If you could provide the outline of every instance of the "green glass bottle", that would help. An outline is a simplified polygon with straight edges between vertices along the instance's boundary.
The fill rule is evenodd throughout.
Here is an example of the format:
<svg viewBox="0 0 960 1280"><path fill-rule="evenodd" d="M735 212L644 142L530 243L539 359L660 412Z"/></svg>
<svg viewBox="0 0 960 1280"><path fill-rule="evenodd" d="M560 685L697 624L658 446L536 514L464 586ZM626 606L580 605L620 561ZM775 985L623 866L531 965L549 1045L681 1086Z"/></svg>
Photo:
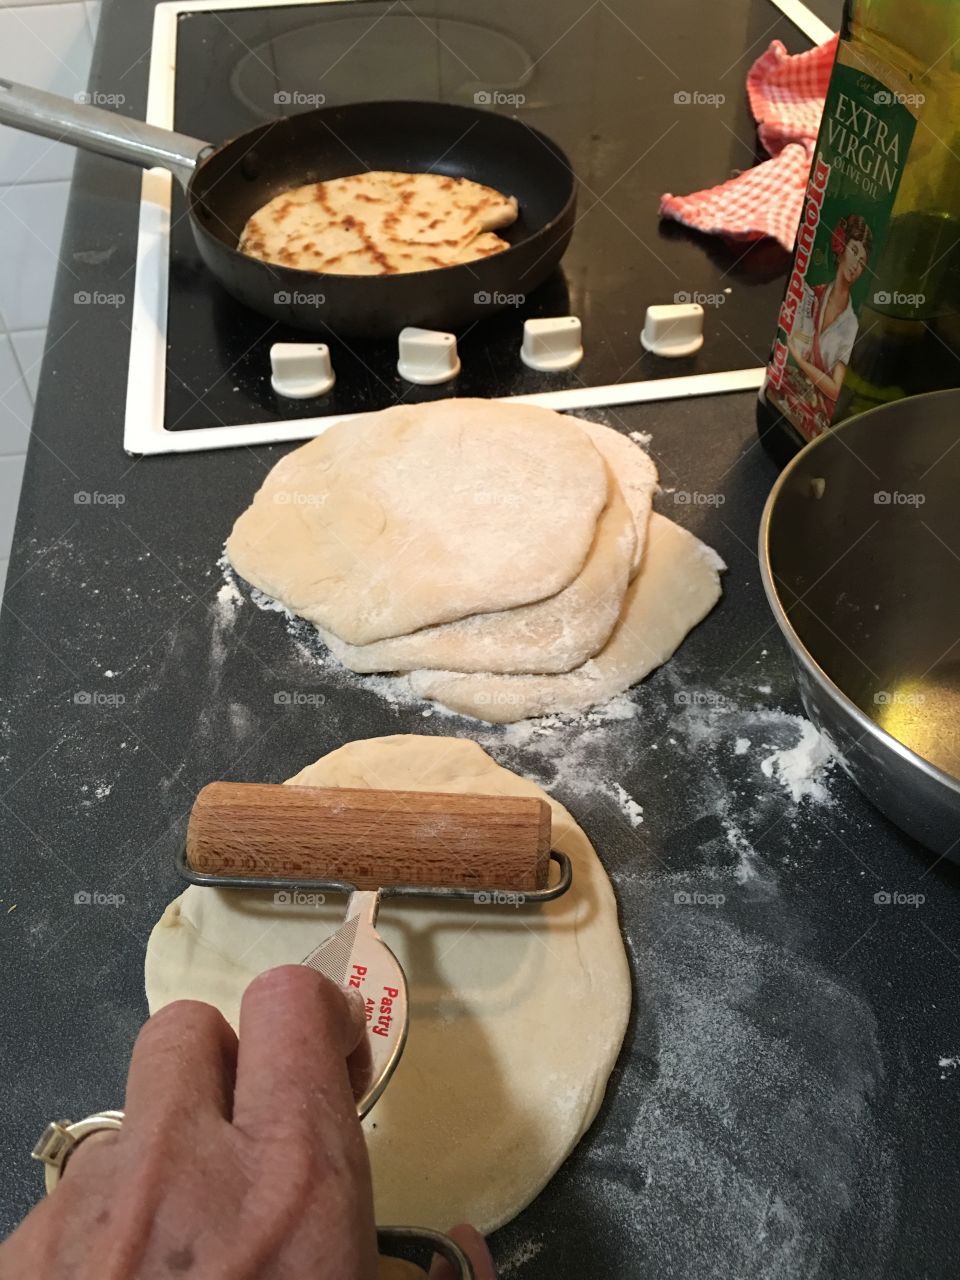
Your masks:
<svg viewBox="0 0 960 1280"><path fill-rule="evenodd" d="M816 147L792 267L758 407L758 427L765 446L782 464L809 440L852 414L908 395L960 385L960 2L951 0L846 0L839 43Z"/></svg>

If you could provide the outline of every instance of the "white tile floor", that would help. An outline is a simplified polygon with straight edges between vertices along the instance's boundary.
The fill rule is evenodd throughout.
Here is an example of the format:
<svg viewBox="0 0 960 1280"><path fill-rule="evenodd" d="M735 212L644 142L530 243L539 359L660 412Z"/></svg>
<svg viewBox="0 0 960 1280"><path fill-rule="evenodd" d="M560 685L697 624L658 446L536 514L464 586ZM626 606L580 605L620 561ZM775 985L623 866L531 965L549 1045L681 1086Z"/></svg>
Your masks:
<svg viewBox="0 0 960 1280"><path fill-rule="evenodd" d="M0 591L5 578L35 397L74 157L74 150L0 126ZM100 7L98 0L73 0L69 3L51 3L46 0L0 0L0 74L48 91L72 96L86 88Z"/></svg>

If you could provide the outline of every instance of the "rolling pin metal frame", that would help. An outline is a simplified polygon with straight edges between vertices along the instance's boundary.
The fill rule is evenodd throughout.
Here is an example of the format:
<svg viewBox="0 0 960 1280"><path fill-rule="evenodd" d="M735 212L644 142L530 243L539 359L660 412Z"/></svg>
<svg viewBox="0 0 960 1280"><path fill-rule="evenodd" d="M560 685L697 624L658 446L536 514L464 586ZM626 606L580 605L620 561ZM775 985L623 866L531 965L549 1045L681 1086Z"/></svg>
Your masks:
<svg viewBox="0 0 960 1280"><path fill-rule="evenodd" d="M500 898L511 905L535 904L554 900L566 893L572 883L572 866L568 855L552 849L549 856L561 868L557 884L541 889L528 889L521 892L497 887L454 887L419 885L389 885L380 887L376 892L380 898L403 897L437 898L451 900L467 900L498 905ZM189 883L203 887L286 890L351 895L358 891L358 886L347 880L303 879L199 873L189 865L185 845L177 855L176 864L179 874Z"/></svg>
<svg viewBox="0 0 960 1280"><path fill-rule="evenodd" d="M472 1264L467 1256L451 1238L437 1231L427 1228L399 1226L377 1227L378 1248L382 1254L385 1246L393 1244L402 1246L416 1244L429 1246L442 1255L446 1260L459 1268L460 1280L475 1280L475 1273Z"/></svg>

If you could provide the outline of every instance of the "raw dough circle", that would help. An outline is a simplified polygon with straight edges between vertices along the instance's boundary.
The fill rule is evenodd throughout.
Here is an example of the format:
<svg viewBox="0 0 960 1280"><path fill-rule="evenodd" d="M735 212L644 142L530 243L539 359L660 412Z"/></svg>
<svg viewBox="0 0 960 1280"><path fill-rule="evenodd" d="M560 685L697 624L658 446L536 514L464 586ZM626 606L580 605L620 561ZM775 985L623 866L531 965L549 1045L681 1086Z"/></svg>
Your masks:
<svg viewBox="0 0 960 1280"><path fill-rule="evenodd" d="M586 836L564 809L532 783L502 768L470 740L402 735L349 743L289 779L297 784L525 795L547 798L553 813L554 846L572 858L575 879L567 896L538 908L386 901L378 928L405 968L410 988L410 1035L403 1058L382 1098L364 1123L374 1176L377 1222L447 1228L467 1220L486 1233L511 1219L541 1190L594 1119L620 1048L630 1008L630 978L612 887ZM271 893L190 888L167 908L148 940L145 975L150 1012L184 996L211 1002L236 1026L241 993L255 974L275 964L297 962L342 919L342 903L295 908L275 906Z"/></svg>
<svg viewBox="0 0 960 1280"><path fill-rule="evenodd" d="M524 405L465 399L396 407L343 421L277 462L249 507L238 519L226 545L228 559L242 577L301 616L352 644L363 644L471 615L516 607L552 596L570 583L582 569L595 537L597 520L608 499L607 471L599 452L575 422L549 410Z"/></svg>
<svg viewBox="0 0 960 1280"><path fill-rule="evenodd" d="M654 492L658 489L658 472L655 464L644 448L634 440L607 426L576 417L577 425L587 434L607 463L633 515L636 533L636 547L631 578L641 566Z"/></svg>

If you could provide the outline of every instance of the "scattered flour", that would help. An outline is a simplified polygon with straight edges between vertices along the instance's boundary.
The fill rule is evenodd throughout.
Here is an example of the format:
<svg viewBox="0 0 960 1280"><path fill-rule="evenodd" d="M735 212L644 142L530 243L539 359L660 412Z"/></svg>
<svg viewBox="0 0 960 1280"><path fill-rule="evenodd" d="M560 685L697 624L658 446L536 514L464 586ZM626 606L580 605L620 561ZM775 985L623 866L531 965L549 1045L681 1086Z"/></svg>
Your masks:
<svg viewBox="0 0 960 1280"><path fill-rule="evenodd" d="M658 909L647 910L637 942L637 1024L650 1049L626 1059L607 1122L573 1159L577 1162L576 1205L595 1235L606 1229L621 1241L612 1252L620 1260L634 1250L644 1275L702 1280L756 1277L797 1280L825 1277L848 1244L851 1219L859 1224L857 1261L844 1275L861 1280L881 1275L896 1225L899 1176L875 1111L883 1074L874 1018L868 1005L821 968L781 945L775 926L790 919L789 909L772 901L767 932L730 920L726 909L674 907L671 894L661 895ZM802 1035L791 1034L791 1024L805 1027Z"/></svg>
<svg viewBox="0 0 960 1280"><path fill-rule="evenodd" d="M721 820L721 825L725 833L728 844L738 857L737 865L733 869L733 876L737 883L742 885L762 878L755 861L755 852L748 838L729 816L724 816Z"/></svg>
<svg viewBox="0 0 960 1280"><path fill-rule="evenodd" d="M622 812L629 822L632 828L635 828L643 822L643 807L635 800L629 794L619 783L612 783L611 788L611 794L618 804Z"/></svg>
<svg viewBox="0 0 960 1280"><path fill-rule="evenodd" d="M545 1243L541 1240L527 1240L514 1247L505 1255L498 1258L498 1270L500 1274L505 1276L512 1275L523 1265L530 1262L542 1252Z"/></svg>
<svg viewBox="0 0 960 1280"><path fill-rule="evenodd" d="M940 1079L945 1081L960 1065L960 1056L952 1057L940 1057L938 1064L941 1070Z"/></svg>
<svg viewBox="0 0 960 1280"><path fill-rule="evenodd" d="M216 602L216 610L221 621L226 622L232 621L243 602L243 596L233 580L227 579L217 593Z"/></svg>
<svg viewBox="0 0 960 1280"><path fill-rule="evenodd" d="M232 571L223 557L222 557L219 563L224 575L224 581L217 592L216 599L210 610L212 625L210 645L210 660L215 689L219 687L220 672L228 650L226 633L232 627L244 599Z"/></svg>
<svg viewBox="0 0 960 1280"><path fill-rule="evenodd" d="M102 250L83 250L75 251L72 255L73 259L86 265L100 266L109 260L114 254L118 246L116 244Z"/></svg>
<svg viewBox="0 0 960 1280"><path fill-rule="evenodd" d="M751 745L750 739L743 737L738 737L735 742L734 747L734 755L744 755L749 749Z"/></svg>
<svg viewBox="0 0 960 1280"><path fill-rule="evenodd" d="M98 801L106 799L112 792L113 784L103 781L88 785L84 784L78 788L83 797L80 801L81 808L90 808Z"/></svg>
<svg viewBox="0 0 960 1280"><path fill-rule="evenodd" d="M236 738L242 739L248 736L253 732L255 727L253 717L249 708L238 702L230 701L228 709L229 723Z"/></svg>
<svg viewBox="0 0 960 1280"><path fill-rule="evenodd" d="M284 605L279 601L256 588L249 588L252 601L259 609L269 612L276 612L284 615L293 621L297 621L295 615Z"/></svg>
<svg viewBox="0 0 960 1280"><path fill-rule="evenodd" d="M777 750L762 760L760 767L765 777L778 779L796 804L805 798L821 802L828 802L830 797L823 780L825 773L837 762L833 744L808 721L798 719L800 728L800 740L792 747Z"/></svg>

